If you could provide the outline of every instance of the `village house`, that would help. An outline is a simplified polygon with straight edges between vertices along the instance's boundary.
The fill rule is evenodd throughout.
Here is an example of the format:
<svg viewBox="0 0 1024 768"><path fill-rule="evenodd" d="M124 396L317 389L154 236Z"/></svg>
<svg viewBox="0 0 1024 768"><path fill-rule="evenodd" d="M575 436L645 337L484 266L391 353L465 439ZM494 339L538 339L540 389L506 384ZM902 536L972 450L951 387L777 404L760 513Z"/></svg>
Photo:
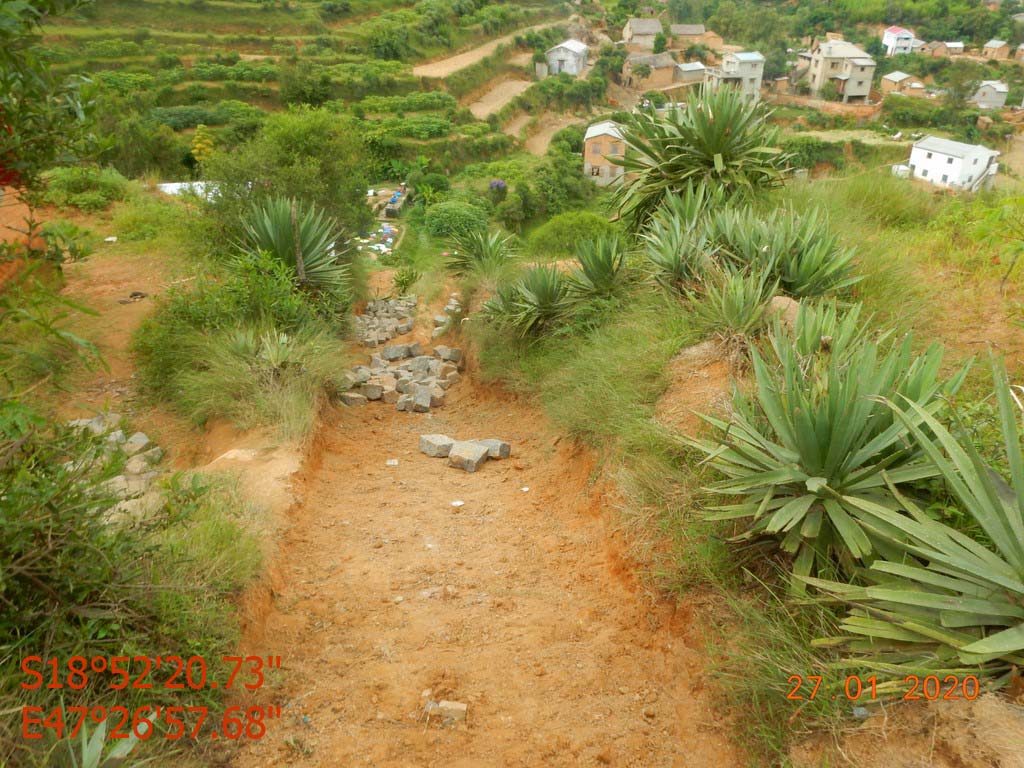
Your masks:
<svg viewBox="0 0 1024 768"><path fill-rule="evenodd" d="M962 55L965 53L965 44L962 42L956 41L958 42L947 42L945 43L949 56Z"/></svg>
<svg viewBox="0 0 1024 768"><path fill-rule="evenodd" d="M938 58L945 58L949 55L947 46L945 42L936 41L926 43L919 49L919 53L926 56Z"/></svg>
<svg viewBox="0 0 1024 768"><path fill-rule="evenodd" d="M913 81L913 76L907 73L899 71L894 71L883 76L880 80L880 89L883 94L894 93L902 93Z"/></svg>
<svg viewBox="0 0 1024 768"><path fill-rule="evenodd" d="M815 44L811 51L808 74L810 87L813 94L819 95L826 84L833 83L844 103L864 103L869 101L876 63L866 52L849 42L842 40L827 40Z"/></svg>
<svg viewBox="0 0 1024 768"><path fill-rule="evenodd" d="M622 178L624 168L612 162L610 158L621 158L626 150L620 126L613 121L603 121L590 126L585 132L583 156L584 175L600 186L609 186Z"/></svg>
<svg viewBox="0 0 1024 768"><path fill-rule="evenodd" d="M1008 85L1004 82L992 80L985 80L980 83L977 89L969 101L975 104L982 109L998 109L1005 106L1009 90Z"/></svg>
<svg viewBox="0 0 1024 768"><path fill-rule="evenodd" d="M998 170L996 159L1000 153L979 145L973 145L927 135L913 145L908 165L894 166L893 174L924 180L939 187L972 191L991 188Z"/></svg>
<svg viewBox="0 0 1024 768"><path fill-rule="evenodd" d="M671 86L676 82L677 74L677 63L670 53L648 54L633 53L629 55L624 63L622 71L624 82L630 87L643 91L664 89Z"/></svg>
<svg viewBox="0 0 1024 768"><path fill-rule="evenodd" d="M890 26L882 33L882 41L883 45L886 49L886 56L892 56L912 52L913 44L915 37L914 32L899 26Z"/></svg>
<svg viewBox="0 0 1024 768"><path fill-rule="evenodd" d="M698 62L687 62L677 64L675 79L682 85L690 86L704 83L706 79L706 73L707 69L703 63Z"/></svg>
<svg viewBox="0 0 1024 768"><path fill-rule="evenodd" d="M693 45L702 45L712 50L719 51L724 44L723 38L715 32L706 29L704 24L674 24L669 27L673 39L675 48L685 49Z"/></svg>
<svg viewBox="0 0 1024 768"><path fill-rule="evenodd" d="M1024 60L1024 44L1022 44L1017 47L1015 54L1015 59L1019 61Z"/></svg>
<svg viewBox="0 0 1024 768"><path fill-rule="evenodd" d="M554 75L564 72L573 76L579 76L586 67L589 49L587 45L578 40L569 39L545 51L549 75Z"/></svg>
<svg viewBox="0 0 1024 768"><path fill-rule="evenodd" d="M662 22L656 18L630 18L624 27L622 38L626 45L640 49L653 50L655 37L664 33Z"/></svg>
<svg viewBox="0 0 1024 768"><path fill-rule="evenodd" d="M998 39L994 39L987 42L983 47L982 54L984 58L996 60L1005 60L1009 58L1010 54L1010 45L1006 42Z"/></svg>
<svg viewBox="0 0 1024 768"><path fill-rule="evenodd" d="M765 57L758 52L725 53L719 66L707 69L707 81L711 90L716 90L723 85L733 88L741 92L746 101L754 102L759 101L765 61Z"/></svg>

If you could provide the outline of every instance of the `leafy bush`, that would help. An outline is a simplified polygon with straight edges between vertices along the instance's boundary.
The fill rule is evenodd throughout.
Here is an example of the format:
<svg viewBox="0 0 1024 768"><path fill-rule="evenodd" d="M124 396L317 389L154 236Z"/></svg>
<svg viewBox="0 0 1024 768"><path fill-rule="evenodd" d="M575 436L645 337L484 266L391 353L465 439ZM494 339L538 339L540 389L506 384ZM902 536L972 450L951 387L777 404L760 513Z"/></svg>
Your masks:
<svg viewBox="0 0 1024 768"><path fill-rule="evenodd" d="M721 195L710 191L704 184L685 189L682 194L670 194L665 197L662 205L653 215L641 235L645 256L654 269L655 279L667 289L682 292L686 286L700 279L711 267L713 249L703 232L704 218L711 207L722 203Z"/></svg>
<svg viewBox="0 0 1024 768"><path fill-rule="evenodd" d="M499 287L492 298L485 303L482 310L485 317L499 327L509 328L522 337L539 336L555 327L567 314L571 306L568 284L561 273L554 267L533 267L525 272L520 279L511 284Z"/></svg>
<svg viewBox="0 0 1024 768"><path fill-rule="evenodd" d="M205 705L218 712L220 698L208 691L111 691L102 685L80 690L34 690L27 701L20 685L25 679L16 660L28 655L65 658L78 654L109 656L113 647L128 655L152 653L153 648L182 649L211 660L211 676L223 672L218 659L235 647L237 628L231 601L257 570L260 550L241 525L244 508L231 493L198 481L188 484L171 477L165 492L165 502L146 518L130 525L111 523L114 499L107 482L120 471L125 456L107 451L104 437L52 422L12 401L0 401L0 487L4 487L0 563L5 578L0 596L0 645L10 661L0 673L0 704L7 710L29 704L49 709L58 706ZM33 744L15 736L13 719L0 721L0 759L15 765L33 764L29 752Z"/></svg>
<svg viewBox="0 0 1024 768"><path fill-rule="evenodd" d="M479 207L460 201L453 200L439 203L427 207L424 219L424 223L429 233L437 237L450 238L463 236L486 229L487 225L487 213Z"/></svg>
<svg viewBox="0 0 1024 768"><path fill-rule="evenodd" d="M838 629L845 635L841 640L858 659L901 679L906 674L979 674L995 676L995 685L1004 685L1024 662L1024 483L1024 462L1021 455L1020 407L1002 364L993 359L992 364L1003 441L1012 485L1007 483L984 459L969 437L966 425L957 419L954 434L914 400L892 399L886 402L940 477L947 483L965 513L984 531L985 545L934 519L907 497L899 498L909 515L897 513L889 505L872 498L850 499L867 530L889 544L887 553L860 573L867 585L852 585L812 579L805 580L851 608Z"/></svg>
<svg viewBox="0 0 1024 768"><path fill-rule="evenodd" d="M60 207L74 207L89 211L101 211L117 200L123 200L128 194L128 181L115 170L85 166L79 167L57 168L46 175L46 189L43 200L49 204Z"/></svg>
<svg viewBox="0 0 1024 768"><path fill-rule="evenodd" d="M298 285L328 294L338 300L343 300L349 287L350 275L346 237L337 222L312 205L308 206L283 198L272 198L261 205L254 205L242 223L244 232L240 245L251 253L267 252L291 270Z"/></svg>
<svg viewBox="0 0 1024 768"><path fill-rule="evenodd" d="M47 244L47 258L59 263L66 260L74 262L87 258L94 250L97 239L94 233L87 229L82 228L68 220L59 219L50 221L43 225L40 232Z"/></svg>
<svg viewBox="0 0 1024 768"><path fill-rule="evenodd" d="M641 111L629 117L623 129L627 150L622 164L626 173L636 175L621 186L616 194L616 201L624 218L639 232L668 195L702 183L712 187L721 187L726 194L748 193L781 184L787 157L777 148L778 130L767 123L765 109L756 103L749 103L736 90L723 88L713 92L705 91L678 110L671 110L662 117L652 110Z"/></svg>
<svg viewBox="0 0 1024 768"><path fill-rule="evenodd" d="M588 211L572 211L555 215L532 233L528 240L528 249L531 254L540 257L561 258L572 256L581 237L595 238L616 236L618 228L605 217Z"/></svg>
<svg viewBox="0 0 1024 768"><path fill-rule="evenodd" d="M393 277L392 282L396 294L400 296L406 295L409 291L422 277L422 273L411 266L408 266L397 269Z"/></svg>
<svg viewBox="0 0 1024 768"><path fill-rule="evenodd" d="M390 96L370 96L359 102L357 106L367 113L402 112L415 112L454 109L458 104L457 100L450 94L443 91L424 91L406 95Z"/></svg>
<svg viewBox="0 0 1024 768"><path fill-rule="evenodd" d="M896 418L883 399L906 400L934 414L959 387L967 369L947 380L940 379L942 348L935 344L919 355L913 354L910 336L886 349L866 338L835 351L822 335L819 347L798 349L792 338L814 338L806 325L821 329L816 309L805 308L799 315L793 335L777 323L765 357L754 348L751 353L756 384L754 396L736 389L733 399L734 413L728 421L705 417L717 430L716 439L691 442L709 456L709 463L728 478L710 486L714 493L742 497L739 503L719 508L713 519L749 521L737 539L775 538L783 551L795 557L793 570L796 577L838 569L846 573L887 545L856 522L862 500L899 512L905 505L895 488L938 474L919 449L909 445L907 438L916 422L907 423Z"/></svg>

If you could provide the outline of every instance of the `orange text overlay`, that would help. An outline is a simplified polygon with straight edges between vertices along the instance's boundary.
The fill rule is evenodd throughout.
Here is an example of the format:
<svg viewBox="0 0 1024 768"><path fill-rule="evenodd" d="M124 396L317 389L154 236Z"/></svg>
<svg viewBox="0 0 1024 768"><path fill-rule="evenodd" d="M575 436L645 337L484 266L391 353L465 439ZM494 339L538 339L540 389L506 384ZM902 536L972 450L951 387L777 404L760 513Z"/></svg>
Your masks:
<svg viewBox="0 0 1024 768"><path fill-rule="evenodd" d="M75 738L86 722L97 725L105 721L109 730L108 739L126 739L132 736L142 740L154 737L171 740L186 738L194 739L205 738L248 739L259 740L265 735L268 721L281 718L281 707L229 707L221 717L211 716L206 706L142 706L131 709L119 706L74 706L58 707L45 711L41 707L23 706L21 736L26 740L42 739L46 730L50 731L58 738Z"/></svg>
<svg viewBox="0 0 1024 768"><path fill-rule="evenodd" d="M140 689L194 690L241 687L251 690L260 689L264 684L266 671L281 668L281 656L224 656L218 659L217 669L225 668L222 680L213 678L211 667L202 656L159 655L154 657L144 656L74 656L64 659L29 656L22 659L21 670L26 678L21 684L21 689L28 690L68 688L79 691L91 686L109 690Z"/></svg>
<svg viewBox="0 0 1024 768"><path fill-rule="evenodd" d="M846 676L841 694L826 693L826 689L832 690L829 684L822 688L823 676L815 675L792 675L787 680L791 687L786 698L797 701L812 701L817 698L846 699L852 701L868 701L961 700L974 700L981 694L979 680L975 675L960 676L950 675L906 676L901 684L879 684L875 676L864 677L855 675Z"/></svg>

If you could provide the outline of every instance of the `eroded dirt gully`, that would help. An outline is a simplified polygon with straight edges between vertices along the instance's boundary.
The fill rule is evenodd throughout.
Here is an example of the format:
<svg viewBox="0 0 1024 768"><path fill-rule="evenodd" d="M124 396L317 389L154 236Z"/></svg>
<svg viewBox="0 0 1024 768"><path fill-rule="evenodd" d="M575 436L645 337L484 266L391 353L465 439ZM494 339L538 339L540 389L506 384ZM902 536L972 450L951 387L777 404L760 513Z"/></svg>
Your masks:
<svg viewBox="0 0 1024 768"><path fill-rule="evenodd" d="M550 433L540 415L508 394L476 384L471 375L449 391L447 406L428 414L409 414L381 404L329 413L297 487L299 494L273 566L273 594L249 611L242 652L283 656L285 669L258 695L261 703L285 705L283 719L272 722L264 739L242 744L232 763L239 768L282 765L339 766L729 766L742 764L702 689L704 663L693 615L686 608L654 603L635 581L607 524L606 506L614 490L601 482L591 455ZM459 438L499 437L512 443L514 456L469 475L418 453L418 436L438 432ZM467 722L448 726L421 717L428 698L468 703Z"/></svg>

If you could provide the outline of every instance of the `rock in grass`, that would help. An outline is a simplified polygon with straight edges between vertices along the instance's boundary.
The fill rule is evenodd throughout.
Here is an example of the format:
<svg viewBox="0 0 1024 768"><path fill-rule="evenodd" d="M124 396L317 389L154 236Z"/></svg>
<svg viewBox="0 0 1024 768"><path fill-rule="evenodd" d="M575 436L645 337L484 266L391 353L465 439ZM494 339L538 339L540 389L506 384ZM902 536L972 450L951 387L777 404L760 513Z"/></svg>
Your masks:
<svg viewBox="0 0 1024 768"><path fill-rule="evenodd" d="M426 434L419 437L419 450L427 456L438 458L443 458L448 456L455 441L451 438L445 435L439 434Z"/></svg>
<svg viewBox="0 0 1024 768"><path fill-rule="evenodd" d="M141 432L136 432L127 439L121 449L129 456L145 451L150 446L151 442L147 435Z"/></svg>
<svg viewBox="0 0 1024 768"><path fill-rule="evenodd" d="M340 399L343 404L347 406L362 406L367 405L368 401L366 397L360 394L353 392L345 392L340 395Z"/></svg>
<svg viewBox="0 0 1024 768"><path fill-rule="evenodd" d="M475 472L488 458L488 448L476 442L468 441L461 441L453 444L448 455L448 465L469 472Z"/></svg>
<svg viewBox="0 0 1024 768"><path fill-rule="evenodd" d="M474 441L487 448L489 459L507 459L511 454L511 448L509 443L498 439L483 439Z"/></svg>

